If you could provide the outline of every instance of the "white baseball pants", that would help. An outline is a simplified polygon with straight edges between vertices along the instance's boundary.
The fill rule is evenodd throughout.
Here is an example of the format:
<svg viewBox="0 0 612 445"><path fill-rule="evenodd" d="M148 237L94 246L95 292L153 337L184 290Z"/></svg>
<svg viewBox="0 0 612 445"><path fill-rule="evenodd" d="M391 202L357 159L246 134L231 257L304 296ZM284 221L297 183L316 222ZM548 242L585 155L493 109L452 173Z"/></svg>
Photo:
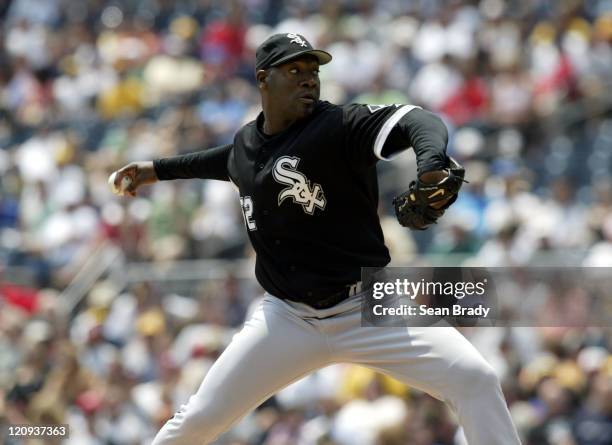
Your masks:
<svg viewBox="0 0 612 445"><path fill-rule="evenodd" d="M520 443L504 399L498 379L490 366L470 343L453 327L361 327L361 297L357 295L329 309L317 310L303 304L283 301L267 293L255 312L210 369L198 390L162 428L153 441L153 445L190 445L209 444L269 397L287 385L318 369L334 363L355 363L382 372L448 403L456 411L469 445L516 445Z"/></svg>

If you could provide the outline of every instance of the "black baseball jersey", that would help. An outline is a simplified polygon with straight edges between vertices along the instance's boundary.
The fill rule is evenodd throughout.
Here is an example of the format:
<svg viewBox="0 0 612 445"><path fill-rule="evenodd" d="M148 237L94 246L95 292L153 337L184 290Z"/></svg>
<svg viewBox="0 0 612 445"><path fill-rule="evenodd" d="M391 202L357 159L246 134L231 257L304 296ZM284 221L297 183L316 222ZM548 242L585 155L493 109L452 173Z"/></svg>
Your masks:
<svg viewBox="0 0 612 445"><path fill-rule="evenodd" d="M246 227L256 253L256 277L264 289L276 297L308 303L333 294L360 280L362 266L384 267L390 261L378 215L378 189L376 162L389 154L410 146L418 137L410 139L397 129L398 122L416 107L408 105L377 106L352 104L340 106L321 101L310 116L295 123L280 133L270 136L263 132L263 113L240 129L231 145L220 147L207 155L207 162L196 163L197 154L155 161L155 167L159 178L196 177L225 179L225 174L238 188ZM420 171L444 168L446 140L431 151L425 143L419 143L422 152L416 151Z"/></svg>

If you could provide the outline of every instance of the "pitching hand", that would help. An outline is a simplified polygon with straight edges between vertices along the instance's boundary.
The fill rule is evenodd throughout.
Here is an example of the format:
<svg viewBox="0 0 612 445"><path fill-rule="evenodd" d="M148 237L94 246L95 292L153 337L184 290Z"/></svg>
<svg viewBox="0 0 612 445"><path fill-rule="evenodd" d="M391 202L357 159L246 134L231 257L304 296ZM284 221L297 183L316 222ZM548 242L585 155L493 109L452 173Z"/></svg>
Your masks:
<svg viewBox="0 0 612 445"><path fill-rule="evenodd" d="M142 185L152 184L158 181L152 161L145 161L143 162L132 162L113 173L114 177L112 181L112 185L116 193L123 195L127 195L135 197L137 189Z"/></svg>

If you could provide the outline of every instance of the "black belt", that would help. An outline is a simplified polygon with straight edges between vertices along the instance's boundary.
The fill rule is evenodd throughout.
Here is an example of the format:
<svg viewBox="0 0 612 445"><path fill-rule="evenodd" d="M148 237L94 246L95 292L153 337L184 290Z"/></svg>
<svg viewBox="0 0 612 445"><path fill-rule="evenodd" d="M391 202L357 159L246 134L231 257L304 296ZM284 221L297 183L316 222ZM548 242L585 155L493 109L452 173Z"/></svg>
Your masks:
<svg viewBox="0 0 612 445"><path fill-rule="evenodd" d="M362 282L358 282L352 285L347 286L338 292L319 298L314 297L312 302L306 303L311 307L318 310L327 309L332 307L340 303L348 298L357 294L362 290Z"/></svg>

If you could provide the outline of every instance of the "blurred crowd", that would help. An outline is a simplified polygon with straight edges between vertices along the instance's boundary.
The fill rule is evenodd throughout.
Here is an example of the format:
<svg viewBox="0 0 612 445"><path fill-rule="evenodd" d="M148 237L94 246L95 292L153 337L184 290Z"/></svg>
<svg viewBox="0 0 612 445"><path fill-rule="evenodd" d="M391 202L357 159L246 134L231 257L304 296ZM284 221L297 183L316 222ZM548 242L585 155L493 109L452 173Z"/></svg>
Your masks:
<svg viewBox="0 0 612 445"><path fill-rule="evenodd" d="M135 200L112 196L107 183L109 173L131 161L146 160L199 150L230 142L236 129L256 116L260 109L253 68L255 47L273 32L298 32L334 56L333 63L321 68L322 98L337 103L412 103L441 114L450 130L449 153L466 165L468 184L436 228L416 235L401 228L392 216L391 196L405 189L416 172L411 152L379 167L382 224L395 264L414 264L426 258L437 264L497 266L567 265L612 267L612 2L608 0L231 0L0 0L0 403L0 423L70 423L70 444L120 445L148 443L162 423L185 401L252 309L259 291L254 281L231 272L190 283L190 291L179 290L171 282L115 279L102 267L87 287L81 273L85 264L104 264L103 253L120 246L122 268L145 262L160 275L172 262L202 259L252 261L236 193L228 183L201 180L162 182L141 191ZM526 445L612 445L612 364L609 327L469 329L465 332L500 373L510 408ZM289 387L243 420L221 443L237 445L459 445L465 443L453 417L441 403L366 369L340 365L325 369Z"/></svg>

